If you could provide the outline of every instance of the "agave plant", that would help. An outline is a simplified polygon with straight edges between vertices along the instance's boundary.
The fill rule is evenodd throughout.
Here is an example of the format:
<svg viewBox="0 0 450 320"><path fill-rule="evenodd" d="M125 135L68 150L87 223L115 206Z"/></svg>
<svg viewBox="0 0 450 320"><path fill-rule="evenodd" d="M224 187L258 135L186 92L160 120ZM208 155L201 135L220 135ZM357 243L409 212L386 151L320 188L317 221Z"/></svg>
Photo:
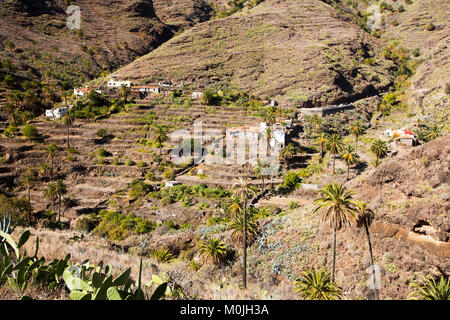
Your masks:
<svg viewBox="0 0 450 320"><path fill-rule="evenodd" d="M441 276L438 282L433 277L429 276L427 277L423 277L422 281L418 283L411 283L410 288L411 286L412 290L408 297L409 299L416 300L450 300L450 279L447 277Z"/></svg>
<svg viewBox="0 0 450 320"><path fill-rule="evenodd" d="M311 269L307 269L302 272L302 278L295 281L296 288L295 290L301 293L305 300L337 300L342 298L342 291L336 283L331 279L329 271L321 270L317 271L313 268Z"/></svg>
<svg viewBox="0 0 450 320"><path fill-rule="evenodd" d="M13 233L18 224L17 221L11 228L11 216L10 214L6 214L3 216L3 220L4 221L0 220L0 231L6 234L10 234L9 235ZM3 239L0 239L0 244L4 242L5 240L5 238L1 238Z"/></svg>

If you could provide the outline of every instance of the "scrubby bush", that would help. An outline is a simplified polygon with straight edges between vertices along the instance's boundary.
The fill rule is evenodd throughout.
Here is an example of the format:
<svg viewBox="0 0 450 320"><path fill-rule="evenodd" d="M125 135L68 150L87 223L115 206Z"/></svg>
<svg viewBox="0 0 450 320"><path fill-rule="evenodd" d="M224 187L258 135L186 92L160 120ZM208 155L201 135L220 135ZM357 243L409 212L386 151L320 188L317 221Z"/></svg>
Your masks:
<svg viewBox="0 0 450 320"><path fill-rule="evenodd" d="M148 193L151 189L151 187L143 182L139 180L135 180L131 182L129 186L128 196L133 199L143 196Z"/></svg>
<svg viewBox="0 0 450 320"><path fill-rule="evenodd" d="M435 29L435 28L434 24L430 22L431 23L427 23L425 26L425 30L430 31L436 30Z"/></svg>
<svg viewBox="0 0 450 320"><path fill-rule="evenodd" d="M30 139L34 139L39 135L38 130L35 126L28 124L26 124L23 129L23 136Z"/></svg>

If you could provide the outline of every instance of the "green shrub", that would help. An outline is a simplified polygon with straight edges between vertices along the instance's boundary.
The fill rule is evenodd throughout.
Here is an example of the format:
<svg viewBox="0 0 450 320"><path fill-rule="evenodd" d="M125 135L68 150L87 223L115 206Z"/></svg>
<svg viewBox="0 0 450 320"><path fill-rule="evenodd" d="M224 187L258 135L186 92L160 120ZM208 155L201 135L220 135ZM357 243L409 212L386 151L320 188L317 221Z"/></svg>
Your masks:
<svg viewBox="0 0 450 320"><path fill-rule="evenodd" d="M103 139L108 135L108 130L103 128L99 128L101 129L98 129L96 134L98 134L96 135Z"/></svg>
<svg viewBox="0 0 450 320"><path fill-rule="evenodd" d="M12 138L19 132L19 128L15 127L17 126L9 125L7 129L3 132L3 135L8 138Z"/></svg>
<svg viewBox="0 0 450 320"><path fill-rule="evenodd" d="M97 152L98 157L103 158L103 157L107 157L111 154L103 148L99 148Z"/></svg>
<svg viewBox="0 0 450 320"><path fill-rule="evenodd" d="M118 158L114 158L113 161L113 165L117 165L116 166L121 164L119 159Z"/></svg>
<svg viewBox="0 0 450 320"><path fill-rule="evenodd" d="M162 198L160 202L161 206L165 206L170 204L173 203L172 198L170 196L166 196Z"/></svg>
<svg viewBox="0 0 450 320"><path fill-rule="evenodd" d="M131 182L129 186L128 196L133 199L138 198L145 195L150 191L151 187L143 182L139 180L135 180Z"/></svg>
<svg viewBox="0 0 450 320"><path fill-rule="evenodd" d="M430 22L431 23L427 23L425 26L425 30L430 31L436 30L435 29L435 28L434 24Z"/></svg>
<svg viewBox="0 0 450 320"><path fill-rule="evenodd" d="M39 135L38 130L35 126L28 124L26 124L23 129L23 136L30 139L34 139Z"/></svg>
<svg viewBox="0 0 450 320"><path fill-rule="evenodd" d="M145 162L141 160L142 161L138 161L137 163L137 167L142 167L140 168L145 167L146 167L146 163Z"/></svg>
<svg viewBox="0 0 450 320"><path fill-rule="evenodd" d="M127 157L125 162L126 166L132 166L136 163L128 157Z"/></svg>
<svg viewBox="0 0 450 320"><path fill-rule="evenodd" d="M167 180L173 180L175 176L173 171L171 170L166 170L163 174L163 178Z"/></svg>
<svg viewBox="0 0 450 320"><path fill-rule="evenodd" d="M149 221L136 216L132 213L125 215L119 212L113 211L104 211L104 210L100 212L100 222L96 228L94 229L94 233L107 238L111 240L122 240L133 234L143 234L152 232L157 226L155 222Z"/></svg>

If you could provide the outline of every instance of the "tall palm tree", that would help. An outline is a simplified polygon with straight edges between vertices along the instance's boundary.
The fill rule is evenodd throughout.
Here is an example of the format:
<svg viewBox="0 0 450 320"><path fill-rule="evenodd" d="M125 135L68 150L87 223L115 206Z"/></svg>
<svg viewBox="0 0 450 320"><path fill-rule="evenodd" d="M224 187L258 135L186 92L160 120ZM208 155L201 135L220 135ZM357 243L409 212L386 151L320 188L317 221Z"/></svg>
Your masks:
<svg viewBox="0 0 450 320"><path fill-rule="evenodd" d="M66 114L63 118L62 120L64 125L66 125L67 129L67 147L69 150L70 146L70 141L69 143L70 135L70 128L73 124L74 122L74 118L72 115L68 114Z"/></svg>
<svg viewBox="0 0 450 320"><path fill-rule="evenodd" d="M338 155L341 151L343 147L343 141L340 135L338 134L333 134L328 138L327 149L328 151L333 154L333 174L335 174L335 165L336 155Z"/></svg>
<svg viewBox="0 0 450 320"><path fill-rule="evenodd" d="M247 283L246 276L247 270L247 253L246 255L247 247L247 202L250 194L257 194L250 188L251 184L250 184L244 179L240 177L239 182L234 184L234 186L238 185L238 189L235 190L233 196L238 199L243 203L243 285L245 290Z"/></svg>
<svg viewBox="0 0 450 320"><path fill-rule="evenodd" d="M295 156L296 152L296 150L293 144L291 143L290 143L282 149L280 153L280 156L285 164L287 164L287 162Z"/></svg>
<svg viewBox="0 0 450 320"><path fill-rule="evenodd" d="M53 206L54 206L57 199L58 195L57 196L56 184L52 183L50 183L44 191L43 193L43 197L50 200L52 205Z"/></svg>
<svg viewBox="0 0 450 320"><path fill-rule="evenodd" d="M241 205L238 200L234 200L230 205L228 208L229 214L236 218L237 217L242 213L242 209Z"/></svg>
<svg viewBox="0 0 450 320"><path fill-rule="evenodd" d="M167 133L168 131L166 127L162 125L155 125L153 128L153 137L156 143L157 142L159 144L160 156L161 154L161 150L163 142L167 140L168 136Z"/></svg>
<svg viewBox="0 0 450 320"><path fill-rule="evenodd" d="M56 195L58 199L58 222L60 222L61 212L61 208L62 198L67 192L67 187L63 182L62 180L58 180L55 184L55 189Z"/></svg>
<svg viewBox="0 0 450 320"><path fill-rule="evenodd" d="M378 111L382 114L383 120L383 126L385 122L385 117L389 115L391 111L391 105L383 103L381 103L378 107Z"/></svg>
<svg viewBox="0 0 450 320"><path fill-rule="evenodd" d="M261 178L262 182L262 189L263 193L265 189L265 184L264 182L265 178L268 168L270 168L270 164L268 161L264 160L257 160L257 162L253 170L256 176L256 177Z"/></svg>
<svg viewBox="0 0 450 320"><path fill-rule="evenodd" d="M355 138L355 150L357 150L358 141L359 137L365 133L366 129L365 127L360 120L358 120L356 121L350 125L349 130L350 134L352 134Z"/></svg>
<svg viewBox="0 0 450 320"><path fill-rule="evenodd" d="M22 177L20 181L20 183L26 187L27 188L27 192L29 208L31 208L31 189L33 185L35 182L36 178L32 171L33 170L28 170ZM31 211L29 211L28 214L28 221L31 221Z"/></svg>
<svg viewBox="0 0 450 320"><path fill-rule="evenodd" d="M342 291L334 281L335 280L330 279L330 274L325 270L319 270L318 272L313 268L311 269L307 269L302 272L302 277L295 282L296 286L296 291L300 292L305 299L312 300L337 300L342 298Z"/></svg>
<svg viewBox="0 0 450 320"><path fill-rule="evenodd" d="M375 300L379 300L378 290L378 286L376 280L376 275L374 265L374 261L373 256L371 239L370 235L369 228L372 223L374 219L374 214L373 210L369 208L367 203L359 201L355 201L357 206L356 213L356 224L358 228L364 228L367 238L372 269L372 273L374 284L374 290Z"/></svg>
<svg viewBox="0 0 450 320"><path fill-rule="evenodd" d="M13 90L7 97L8 101L9 101L14 104L15 108L15 110L20 111L21 107L21 105L24 99L24 95L21 91L17 90Z"/></svg>
<svg viewBox="0 0 450 320"><path fill-rule="evenodd" d="M52 177L53 177L54 163L54 159L58 151L58 148L55 143L51 143L46 149L46 152L50 158L51 160L51 170L50 172Z"/></svg>
<svg viewBox="0 0 450 320"><path fill-rule="evenodd" d="M124 103L127 104L127 100L129 95L130 95L130 88L123 84L122 83L120 90L119 88L119 93L122 97L124 99Z"/></svg>
<svg viewBox="0 0 450 320"><path fill-rule="evenodd" d="M329 140L328 141L329 137L328 134L324 132L321 132L318 136L315 141L318 146L320 146L321 152L321 158L319 159L323 160L324 156L324 152Z"/></svg>
<svg viewBox="0 0 450 320"><path fill-rule="evenodd" d="M371 151L376 155L377 159L378 160L383 157L387 155L387 147L386 142L380 139L378 139L374 141L371 146Z"/></svg>
<svg viewBox="0 0 450 320"><path fill-rule="evenodd" d="M203 242L201 247L200 249L200 253L202 256L204 262L210 261L214 264L218 264L222 263L225 259L227 253L227 249L225 243L224 243L217 238L213 238Z"/></svg>
<svg viewBox="0 0 450 320"><path fill-rule="evenodd" d="M355 210L351 191L348 191L346 187L336 183L327 185L318 191L322 196L322 197L314 201L314 206L313 213L322 212L322 221L327 222L334 231L333 240L333 249L332 272L332 279L334 280L335 271L336 249L336 237L337 231L341 229L350 222L350 218L355 216L354 210Z"/></svg>
<svg viewBox="0 0 450 320"><path fill-rule="evenodd" d="M353 165L359 162L361 160L360 159L359 155L355 152L355 148L353 146L349 145L348 145L343 148L342 159L346 162L347 166L347 180L349 180L349 175L350 165Z"/></svg>
<svg viewBox="0 0 450 320"><path fill-rule="evenodd" d="M276 122L276 108L272 107L269 107L265 109L263 115L263 119L266 123L270 125Z"/></svg>

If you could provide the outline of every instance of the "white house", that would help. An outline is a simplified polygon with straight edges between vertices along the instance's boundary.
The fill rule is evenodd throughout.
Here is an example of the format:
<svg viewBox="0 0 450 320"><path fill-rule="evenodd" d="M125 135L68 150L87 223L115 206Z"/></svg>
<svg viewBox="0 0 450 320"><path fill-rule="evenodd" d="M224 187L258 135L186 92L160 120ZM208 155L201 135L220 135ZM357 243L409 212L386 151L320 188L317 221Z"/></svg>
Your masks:
<svg viewBox="0 0 450 320"><path fill-rule="evenodd" d="M193 92L192 95L192 99L200 99L202 97L203 93L204 92Z"/></svg>
<svg viewBox="0 0 450 320"><path fill-rule="evenodd" d="M108 82L107 86L109 87L107 88L119 88L123 85L124 85L129 88L131 87L131 81L125 81L119 80L115 78L111 78Z"/></svg>
<svg viewBox="0 0 450 320"><path fill-rule="evenodd" d="M131 88L131 92L152 93L160 93L160 87L158 86L132 86Z"/></svg>
<svg viewBox="0 0 450 320"><path fill-rule="evenodd" d="M69 108L67 107L61 107L63 108L59 108L48 110L46 110L46 117L50 117L52 118L59 119L63 117L67 112Z"/></svg>
<svg viewBox="0 0 450 320"><path fill-rule="evenodd" d="M93 89L87 88L75 88L74 91L75 96L77 96L81 97L87 95L92 91L94 91ZM94 90L97 92L101 94L102 93L101 90Z"/></svg>

